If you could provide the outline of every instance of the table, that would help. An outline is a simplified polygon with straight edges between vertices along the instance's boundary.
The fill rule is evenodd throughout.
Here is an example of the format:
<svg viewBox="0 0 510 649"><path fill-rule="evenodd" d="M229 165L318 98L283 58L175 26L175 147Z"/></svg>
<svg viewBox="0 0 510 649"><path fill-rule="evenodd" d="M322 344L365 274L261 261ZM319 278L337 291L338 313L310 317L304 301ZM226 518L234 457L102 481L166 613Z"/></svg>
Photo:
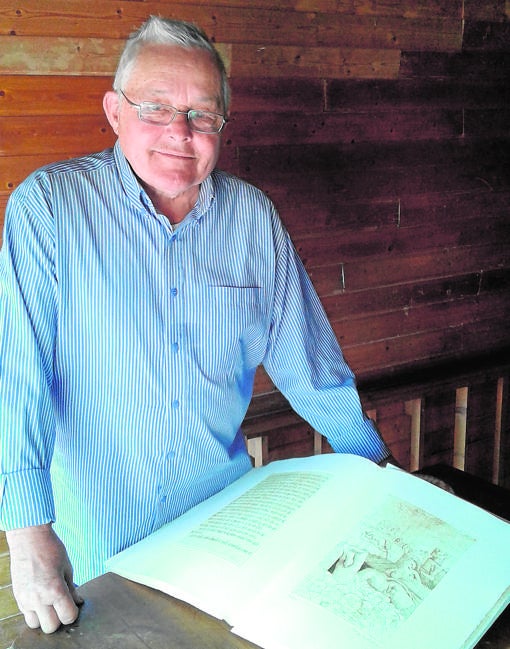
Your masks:
<svg viewBox="0 0 510 649"><path fill-rule="evenodd" d="M139 584L130 582L110 572L83 585L80 590L85 602L75 623L61 628L55 634L45 635L39 630L26 629L14 642L10 649L257 649L254 645L232 634L226 624L174 598ZM505 518L510 511L510 492L450 467L429 467L428 472L450 483L459 496L478 504ZM510 607L508 607L477 645L477 649L510 649Z"/></svg>
<svg viewBox="0 0 510 649"><path fill-rule="evenodd" d="M152 589L129 581L110 572L83 585L79 590L85 600L78 619L74 624L62 627L54 634L46 635L39 630L26 629L15 641L11 649L142 649L255 649L255 645L233 635L226 624L185 603Z"/></svg>

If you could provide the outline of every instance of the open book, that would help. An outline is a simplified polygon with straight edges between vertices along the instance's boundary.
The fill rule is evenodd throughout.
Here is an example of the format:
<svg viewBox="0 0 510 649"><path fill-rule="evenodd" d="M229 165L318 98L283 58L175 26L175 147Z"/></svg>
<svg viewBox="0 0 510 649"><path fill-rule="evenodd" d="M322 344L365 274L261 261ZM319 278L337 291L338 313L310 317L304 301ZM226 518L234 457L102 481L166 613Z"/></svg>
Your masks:
<svg viewBox="0 0 510 649"><path fill-rule="evenodd" d="M249 472L239 480L109 561L108 570L175 596L227 622L235 633L266 649L372 649L380 647L395 649L459 649L473 646L510 601L510 524L420 479L390 466L383 469L365 459L353 455L328 454L306 458L278 461Z"/></svg>

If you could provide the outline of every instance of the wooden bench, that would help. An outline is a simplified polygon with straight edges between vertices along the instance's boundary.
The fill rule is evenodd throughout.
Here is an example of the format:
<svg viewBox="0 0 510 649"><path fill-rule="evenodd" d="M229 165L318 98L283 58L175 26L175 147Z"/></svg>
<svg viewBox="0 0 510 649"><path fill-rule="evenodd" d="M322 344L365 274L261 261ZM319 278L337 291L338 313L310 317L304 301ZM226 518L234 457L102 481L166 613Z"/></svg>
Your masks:
<svg viewBox="0 0 510 649"><path fill-rule="evenodd" d="M409 470L415 471L427 464L446 464L471 473L494 483L510 487L509 375L510 357L508 350L503 350L498 356L476 357L422 368L417 367L381 378L362 378L358 383L361 401L367 415L375 421L396 458ZM328 452L330 448L326 441L292 410L287 401L276 391L254 397L243 426L250 454L257 466L272 460L295 455ZM300 429L307 442L297 441L293 447L289 440L294 429Z"/></svg>

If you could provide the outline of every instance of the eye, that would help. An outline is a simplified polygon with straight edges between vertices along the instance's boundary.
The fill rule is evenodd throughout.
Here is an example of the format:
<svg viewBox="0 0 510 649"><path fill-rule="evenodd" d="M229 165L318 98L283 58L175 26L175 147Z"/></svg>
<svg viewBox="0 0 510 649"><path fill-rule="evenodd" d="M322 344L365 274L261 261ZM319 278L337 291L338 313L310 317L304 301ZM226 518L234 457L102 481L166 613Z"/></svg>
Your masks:
<svg viewBox="0 0 510 649"><path fill-rule="evenodd" d="M190 115L191 119L199 121L209 122L210 123L214 123L217 118L217 115L207 111L195 110L191 110Z"/></svg>
<svg viewBox="0 0 510 649"><path fill-rule="evenodd" d="M167 108L161 104L146 102L145 101L144 106L145 110L153 113L162 112L168 112Z"/></svg>

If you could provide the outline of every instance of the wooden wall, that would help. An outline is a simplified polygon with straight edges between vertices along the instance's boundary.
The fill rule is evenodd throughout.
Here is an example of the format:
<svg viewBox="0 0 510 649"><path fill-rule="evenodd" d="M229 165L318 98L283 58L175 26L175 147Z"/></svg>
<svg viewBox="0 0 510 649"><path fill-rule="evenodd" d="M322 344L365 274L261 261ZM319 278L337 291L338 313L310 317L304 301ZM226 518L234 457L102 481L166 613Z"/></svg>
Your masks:
<svg viewBox="0 0 510 649"><path fill-rule="evenodd" d="M435 461L454 462L458 438L454 434L458 387L470 386L468 431L460 464L484 477L501 481L510 475L510 448L508 428L508 382L510 246L509 222L510 192L510 3L500 0L223 0L215 2L112 0L0 0L0 215L11 191L34 167L112 145L113 138L101 109L101 96L109 86L124 37L151 13L197 21L215 41L227 62L233 90L232 118L225 132L221 166L260 186L275 201L325 305L348 360L357 374L364 403L374 413L395 454L407 466ZM268 412L281 414L283 423L265 440L266 458L311 452L314 442L313 430L293 417L263 371L259 372L250 416L253 435ZM411 409L418 395L420 415L419 450L410 441ZM389 383L409 386L423 380L427 385L412 393L380 397ZM448 377L459 362L465 375L431 390L430 379Z"/></svg>

